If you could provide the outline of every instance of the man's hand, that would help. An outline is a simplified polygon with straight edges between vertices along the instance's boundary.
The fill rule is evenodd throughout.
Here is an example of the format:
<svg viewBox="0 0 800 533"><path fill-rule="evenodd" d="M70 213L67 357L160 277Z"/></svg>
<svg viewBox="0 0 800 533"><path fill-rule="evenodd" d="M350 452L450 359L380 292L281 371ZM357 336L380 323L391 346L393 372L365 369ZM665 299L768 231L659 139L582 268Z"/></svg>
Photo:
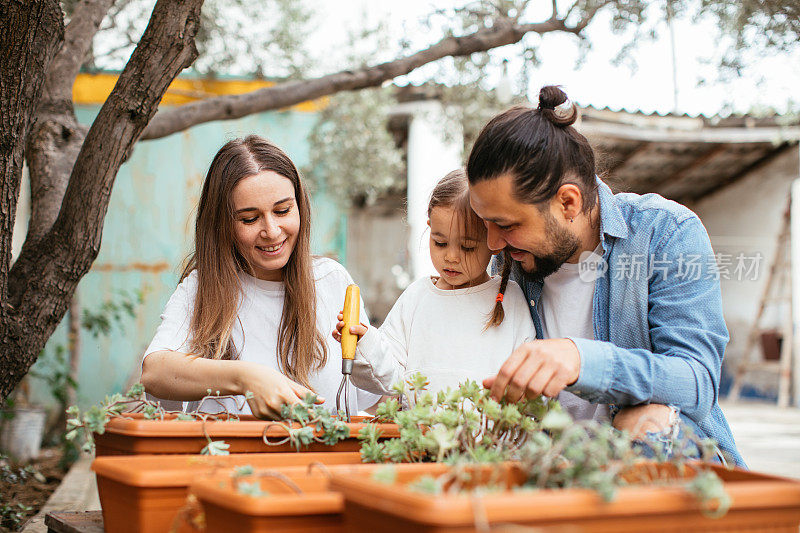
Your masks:
<svg viewBox="0 0 800 533"><path fill-rule="evenodd" d="M492 396L498 400L504 397L508 400L516 402L524 397L533 398L543 395L554 398L567 386L576 382L580 373L580 354L575 344L570 339L550 339L533 341L520 345L505 362L496 376L483 380L484 387L491 389Z"/></svg>
<svg viewBox="0 0 800 533"><path fill-rule="evenodd" d="M675 422L672 408L668 406L659 404L646 404L644 405L632 406L621 409L617 415L613 418L613 426L617 429L629 432L633 438L640 439L645 438L647 433L659 433L663 432Z"/></svg>

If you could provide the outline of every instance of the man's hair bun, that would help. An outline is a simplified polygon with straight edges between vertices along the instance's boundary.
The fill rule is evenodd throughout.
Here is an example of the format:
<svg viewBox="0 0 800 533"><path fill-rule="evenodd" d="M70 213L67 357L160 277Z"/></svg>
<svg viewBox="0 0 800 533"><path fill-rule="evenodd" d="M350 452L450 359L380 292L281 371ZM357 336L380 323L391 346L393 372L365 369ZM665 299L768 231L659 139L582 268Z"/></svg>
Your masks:
<svg viewBox="0 0 800 533"><path fill-rule="evenodd" d="M570 126L577 120L578 114L577 108L568 98L566 94L557 86L550 85L542 87L539 94L539 101L538 110L541 115L557 126L562 127Z"/></svg>

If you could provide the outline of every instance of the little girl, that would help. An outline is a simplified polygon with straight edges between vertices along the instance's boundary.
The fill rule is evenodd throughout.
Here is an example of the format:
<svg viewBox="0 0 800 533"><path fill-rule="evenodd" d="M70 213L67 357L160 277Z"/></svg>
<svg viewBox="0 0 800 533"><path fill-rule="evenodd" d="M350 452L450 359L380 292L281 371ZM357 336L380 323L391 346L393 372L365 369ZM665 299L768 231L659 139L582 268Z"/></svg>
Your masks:
<svg viewBox="0 0 800 533"><path fill-rule="evenodd" d="M509 281L510 262L504 266L501 276L489 277L487 267L492 255L487 245L485 225L470 209L467 178L463 170L456 170L444 177L432 191L428 209L431 260L440 277L424 278L413 282L399 298L378 330L362 325L351 327L351 332L360 336L351 380L361 389L390 396L392 385L419 371L430 380L429 390L435 392L471 379L479 382L497 372L503 363L520 344L535 337L533 323L521 289L514 281ZM344 325L339 314L339 322L333 336L339 341Z"/></svg>

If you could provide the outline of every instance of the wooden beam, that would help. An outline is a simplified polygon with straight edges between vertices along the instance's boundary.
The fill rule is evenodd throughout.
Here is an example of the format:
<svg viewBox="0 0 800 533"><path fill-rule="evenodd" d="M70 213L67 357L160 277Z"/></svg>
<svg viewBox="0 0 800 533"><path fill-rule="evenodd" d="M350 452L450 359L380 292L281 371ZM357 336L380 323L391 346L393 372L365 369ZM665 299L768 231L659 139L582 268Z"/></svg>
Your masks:
<svg viewBox="0 0 800 533"><path fill-rule="evenodd" d="M642 128L627 125L587 123L583 122L576 129L589 138L608 137L629 140L635 140L648 142L725 143L772 143L778 145L783 143L800 141L800 126L739 128L720 128L708 127L696 130L671 130Z"/></svg>
<svg viewBox="0 0 800 533"><path fill-rule="evenodd" d="M701 167L728 149L729 145L723 144L714 144L705 152L691 161L691 162L670 175L663 178L657 182L652 188L654 192L658 192L662 187L677 184L689 174L698 168Z"/></svg>
<svg viewBox="0 0 800 533"><path fill-rule="evenodd" d="M651 144L650 142L641 142L629 153L624 157L615 160L614 164L605 169L604 173L609 175L622 168L628 164L630 160L635 158L639 154L646 150Z"/></svg>
<svg viewBox="0 0 800 533"><path fill-rule="evenodd" d="M687 194L676 199L681 203L696 202L709 195L721 189L730 185L754 171L758 170L769 163L775 158L781 155L790 149L798 149L798 143L785 143L770 151L756 161L745 167L728 178L711 187L693 194Z"/></svg>

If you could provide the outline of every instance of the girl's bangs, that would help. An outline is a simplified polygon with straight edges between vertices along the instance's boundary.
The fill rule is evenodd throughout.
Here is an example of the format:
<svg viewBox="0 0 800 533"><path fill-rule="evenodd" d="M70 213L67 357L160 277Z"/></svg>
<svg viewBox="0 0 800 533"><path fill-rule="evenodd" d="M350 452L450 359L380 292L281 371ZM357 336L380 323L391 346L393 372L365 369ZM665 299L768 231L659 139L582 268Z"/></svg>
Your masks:
<svg viewBox="0 0 800 533"><path fill-rule="evenodd" d="M486 235L486 228L483 222L472 209L469 200L469 193L466 189L454 202L453 207L455 218L454 223L458 224L461 232L462 236L479 240L485 239Z"/></svg>

